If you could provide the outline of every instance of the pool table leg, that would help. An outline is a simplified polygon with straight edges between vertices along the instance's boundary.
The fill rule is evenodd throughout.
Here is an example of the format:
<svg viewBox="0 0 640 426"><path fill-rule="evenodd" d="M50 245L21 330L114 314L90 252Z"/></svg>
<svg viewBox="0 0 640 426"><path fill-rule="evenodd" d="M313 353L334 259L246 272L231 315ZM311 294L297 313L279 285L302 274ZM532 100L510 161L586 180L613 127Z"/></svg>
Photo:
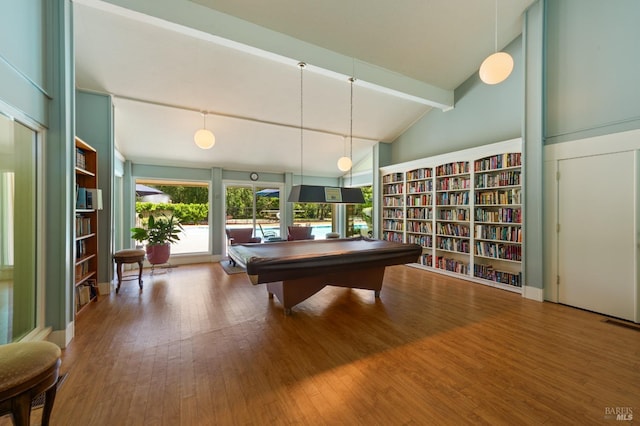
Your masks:
<svg viewBox="0 0 640 426"><path fill-rule="evenodd" d="M379 298L384 275L385 267L377 267L325 274L315 276L289 280L266 283L270 300L275 295L284 307L285 315L290 315L292 307L305 300L319 291L327 285L330 285L349 288L358 288L362 289L373 290L375 298Z"/></svg>
<svg viewBox="0 0 640 426"><path fill-rule="evenodd" d="M291 315L291 308L319 291L326 286L326 284L314 278L302 278L304 279L287 280L267 283L267 288L270 300L275 295L285 309L285 315Z"/></svg>

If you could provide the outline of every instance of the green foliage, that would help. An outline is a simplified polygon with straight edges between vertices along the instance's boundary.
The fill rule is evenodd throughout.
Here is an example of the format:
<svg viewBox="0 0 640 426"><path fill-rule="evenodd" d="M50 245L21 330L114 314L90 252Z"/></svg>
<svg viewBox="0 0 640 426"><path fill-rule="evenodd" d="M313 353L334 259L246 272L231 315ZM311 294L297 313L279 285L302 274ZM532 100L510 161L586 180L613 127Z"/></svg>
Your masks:
<svg viewBox="0 0 640 426"><path fill-rule="evenodd" d="M207 186L193 186L171 185L149 185L163 192L168 195L174 204L208 204L208 197L209 191Z"/></svg>
<svg viewBox="0 0 640 426"><path fill-rule="evenodd" d="M226 192L226 197L227 215L236 219L251 219L253 214L253 192L251 188L239 187L229 187ZM255 197L257 217L268 218L269 216L266 211L271 210L279 210L279 197L257 196Z"/></svg>
<svg viewBox="0 0 640 426"><path fill-rule="evenodd" d="M136 202L136 213L144 217L157 212L167 213L168 212L175 216L181 223L188 224L195 224L208 221L208 203L195 204L173 203L162 203L140 202Z"/></svg>
<svg viewBox="0 0 640 426"><path fill-rule="evenodd" d="M227 216L230 216L237 219L244 219L252 217L253 195L253 192L251 188L239 187L235 187L231 188L227 188L226 195Z"/></svg>
<svg viewBox="0 0 640 426"><path fill-rule="evenodd" d="M176 242L180 240L179 235L183 228L179 220L172 215L170 216L163 215L157 218L151 214L145 220L147 224L143 227L135 227L131 229L133 239L140 242L147 241L147 245L159 245Z"/></svg>

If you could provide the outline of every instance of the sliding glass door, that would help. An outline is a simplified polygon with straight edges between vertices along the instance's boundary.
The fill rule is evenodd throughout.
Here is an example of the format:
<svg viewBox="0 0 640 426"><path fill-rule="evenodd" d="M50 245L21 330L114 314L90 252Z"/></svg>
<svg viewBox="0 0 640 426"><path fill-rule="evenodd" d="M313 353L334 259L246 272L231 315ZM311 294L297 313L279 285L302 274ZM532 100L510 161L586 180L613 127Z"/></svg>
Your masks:
<svg viewBox="0 0 640 426"><path fill-rule="evenodd" d="M262 241L273 241L281 238L281 223L282 207L280 194L281 190L280 185L270 185L236 184L230 183L225 185L225 228L251 228L253 237L260 237Z"/></svg>

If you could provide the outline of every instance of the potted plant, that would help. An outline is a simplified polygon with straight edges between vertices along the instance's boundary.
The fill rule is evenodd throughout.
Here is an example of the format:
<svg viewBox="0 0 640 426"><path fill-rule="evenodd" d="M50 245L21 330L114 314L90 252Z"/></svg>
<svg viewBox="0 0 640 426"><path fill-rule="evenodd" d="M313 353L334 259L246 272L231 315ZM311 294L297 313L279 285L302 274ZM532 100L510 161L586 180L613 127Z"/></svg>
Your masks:
<svg viewBox="0 0 640 426"><path fill-rule="evenodd" d="M179 235L183 228L179 220L172 215L169 217L164 214L160 217L149 216L145 227L135 227L131 229L133 239L141 243L147 241L146 249L147 259L153 265L167 263L170 255L170 244L180 240Z"/></svg>

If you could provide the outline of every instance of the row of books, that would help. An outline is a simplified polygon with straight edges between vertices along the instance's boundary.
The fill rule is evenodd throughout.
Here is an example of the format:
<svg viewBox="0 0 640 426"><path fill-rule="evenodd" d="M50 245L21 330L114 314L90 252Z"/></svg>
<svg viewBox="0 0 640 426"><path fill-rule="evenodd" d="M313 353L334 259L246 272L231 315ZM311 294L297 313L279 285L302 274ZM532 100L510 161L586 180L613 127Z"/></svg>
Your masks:
<svg viewBox="0 0 640 426"><path fill-rule="evenodd" d="M383 197L383 206L386 207L403 207L404 205L404 199L402 198L387 197Z"/></svg>
<svg viewBox="0 0 640 426"><path fill-rule="evenodd" d="M407 243L416 244L429 248L432 247L433 241L431 235L423 235L407 233Z"/></svg>
<svg viewBox="0 0 640 426"><path fill-rule="evenodd" d="M86 169L86 155L84 150L80 148L76 148L75 165L77 167L82 169Z"/></svg>
<svg viewBox="0 0 640 426"><path fill-rule="evenodd" d="M475 203L484 205L511 204L521 204L521 191L518 187L513 189L503 190L499 190L475 192Z"/></svg>
<svg viewBox="0 0 640 426"><path fill-rule="evenodd" d="M384 185L383 188L383 195L399 195L403 194L404 189L404 185L400 183L395 184Z"/></svg>
<svg viewBox="0 0 640 426"><path fill-rule="evenodd" d="M516 242L522 242L522 227L518 226L506 226L484 225L475 225L475 237L477 238L498 240Z"/></svg>
<svg viewBox="0 0 640 426"><path fill-rule="evenodd" d="M433 264L433 256L430 254L426 253L420 256L419 263L426 266L432 266Z"/></svg>
<svg viewBox="0 0 640 426"><path fill-rule="evenodd" d="M436 190L441 191L452 190L456 190L467 189L471 187L471 182L470 178L466 177L446 177L448 178L437 179Z"/></svg>
<svg viewBox="0 0 640 426"><path fill-rule="evenodd" d="M454 175L456 174L469 173L469 163L465 161L463 162L455 162L442 165L436 167L436 176Z"/></svg>
<svg viewBox="0 0 640 426"><path fill-rule="evenodd" d="M81 215L76 215L75 220L75 233L76 237L79 237L91 234L92 233L91 224L91 218Z"/></svg>
<svg viewBox="0 0 640 426"><path fill-rule="evenodd" d="M402 243L403 241L403 237L402 233L390 231L384 231L383 234L383 238L381 239L394 242L398 242Z"/></svg>
<svg viewBox="0 0 640 426"><path fill-rule="evenodd" d="M441 235L450 236L469 237L470 234L469 227L470 226L451 223L437 223L436 228L437 234Z"/></svg>
<svg viewBox="0 0 640 426"><path fill-rule="evenodd" d="M76 259L80 259L86 256L87 256L87 241L85 240L80 240L76 241Z"/></svg>
<svg viewBox="0 0 640 426"><path fill-rule="evenodd" d="M460 208L456 209L438 209L436 216L437 220L446 220L450 221L454 220L463 221L468 221L470 216L469 209L465 208Z"/></svg>
<svg viewBox="0 0 640 426"><path fill-rule="evenodd" d="M420 168L422 169L418 169L407 172L406 175L407 180L411 180L426 179L431 177L432 175L432 169L430 168Z"/></svg>
<svg viewBox="0 0 640 426"><path fill-rule="evenodd" d="M496 209L476 208L474 212L475 221L483 222L504 223L522 223L522 212L521 208L500 208Z"/></svg>
<svg viewBox="0 0 640 426"><path fill-rule="evenodd" d="M421 207L407 207L407 219L422 220L431 220L433 217L433 210L429 208Z"/></svg>
<svg viewBox="0 0 640 426"><path fill-rule="evenodd" d="M469 271L469 266L467 263L461 262L455 259L448 258L441 256L436 257L435 267L441 269L462 274L468 275Z"/></svg>
<svg viewBox="0 0 640 426"><path fill-rule="evenodd" d="M521 172L518 170L499 172L498 174L476 174L474 179L475 187L478 188L488 188L506 186L516 186L521 184Z"/></svg>
<svg viewBox="0 0 640 426"><path fill-rule="evenodd" d="M418 233L431 234L432 232L432 226L430 222L419 222L409 221L407 224L407 231L410 232Z"/></svg>
<svg viewBox="0 0 640 426"><path fill-rule="evenodd" d="M75 280L77 281L89 273L90 269L89 268L89 262L84 262L75 266Z"/></svg>
<svg viewBox="0 0 640 426"><path fill-rule="evenodd" d="M428 194L416 195L412 195L407 197L407 205L410 206L431 206L432 204L432 194L430 193Z"/></svg>
<svg viewBox="0 0 640 426"><path fill-rule="evenodd" d="M470 253L470 245L469 240L463 240L455 238L437 237L436 243L436 247L439 249L457 252L464 253Z"/></svg>
<svg viewBox="0 0 640 426"><path fill-rule="evenodd" d="M392 220L383 220L383 229L388 230L399 231L403 231L403 223L398 221Z"/></svg>
<svg viewBox="0 0 640 426"><path fill-rule="evenodd" d="M408 193L416 193L429 192L433 190L433 183L432 179L427 181L421 181L413 182L409 183L407 189Z"/></svg>
<svg viewBox="0 0 640 426"><path fill-rule="evenodd" d="M102 202L101 190L94 188L87 188L76 186L76 209L102 209L101 201Z"/></svg>
<svg viewBox="0 0 640 426"><path fill-rule="evenodd" d="M403 219L404 215L403 210L401 209L387 209L383 210L383 218L386 219Z"/></svg>
<svg viewBox="0 0 640 426"><path fill-rule="evenodd" d="M81 285L76 288L75 296L76 302L77 310L91 301L95 297L97 296L97 290L95 280L88 280L86 284Z"/></svg>
<svg viewBox="0 0 640 426"><path fill-rule="evenodd" d="M522 255L522 245L517 245L505 244L480 241L475 241L475 254L479 256L488 257L506 260L521 261Z"/></svg>
<svg viewBox="0 0 640 426"><path fill-rule="evenodd" d="M490 265L474 264L474 276L480 278L504 284L511 285L517 287L522 287L522 273L513 273L502 271L496 270Z"/></svg>
<svg viewBox="0 0 640 426"><path fill-rule="evenodd" d="M517 287L522 287L522 274L496 270L490 265L474 264L474 277ZM433 254L425 253L420 256L419 263L426 266L435 266L442 269L463 274L468 274L469 265L454 259L450 259L445 257L436 257L436 265L433 264Z"/></svg>
<svg viewBox="0 0 640 426"><path fill-rule="evenodd" d="M469 195L468 191L465 192L455 193L451 193L445 192L436 194L436 205L469 205Z"/></svg>
<svg viewBox="0 0 640 426"><path fill-rule="evenodd" d="M521 166L521 153L504 153L478 160L474 161L474 171L481 171L492 170L510 167L514 167Z"/></svg>
<svg viewBox="0 0 640 426"><path fill-rule="evenodd" d="M397 182L402 182L403 180L403 174L401 173L391 173L393 174L384 175L382 179L384 185L385 184Z"/></svg>

